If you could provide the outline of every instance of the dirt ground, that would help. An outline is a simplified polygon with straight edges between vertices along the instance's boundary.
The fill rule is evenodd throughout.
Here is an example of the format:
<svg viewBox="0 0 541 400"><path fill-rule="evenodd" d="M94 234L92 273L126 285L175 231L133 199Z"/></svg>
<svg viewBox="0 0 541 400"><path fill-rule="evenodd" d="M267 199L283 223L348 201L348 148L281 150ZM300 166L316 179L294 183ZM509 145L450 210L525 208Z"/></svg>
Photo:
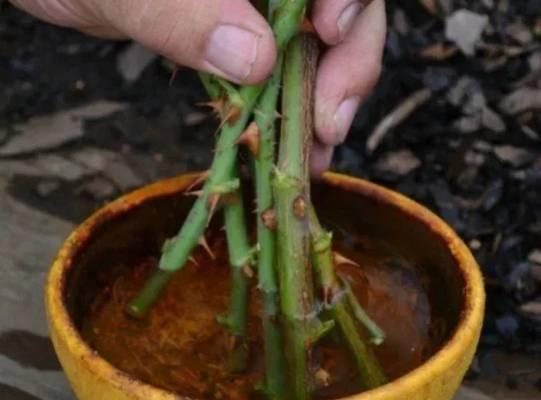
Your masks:
<svg viewBox="0 0 541 400"><path fill-rule="evenodd" d="M487 314L479 351L457 400L541 399L541 112L541 0L504 1L418 0L409 2L388 1L389 28L383 73L378 87L357 116L349 140L335 152L333 169L373 180L400 191L433 209L455 228L472 249L484 272L488 295ZM4 400L69 400L73 398L48 339L42 301L42 284L50 261L68 232L99 206L122 193L164 177L206 168L211 161L216 123L208 111L196 105L206 99L193 71L181 70L170 86L171 67L163 60L132 43L100 40L36 21L0 0L0 269L0 396Z"/></svg>

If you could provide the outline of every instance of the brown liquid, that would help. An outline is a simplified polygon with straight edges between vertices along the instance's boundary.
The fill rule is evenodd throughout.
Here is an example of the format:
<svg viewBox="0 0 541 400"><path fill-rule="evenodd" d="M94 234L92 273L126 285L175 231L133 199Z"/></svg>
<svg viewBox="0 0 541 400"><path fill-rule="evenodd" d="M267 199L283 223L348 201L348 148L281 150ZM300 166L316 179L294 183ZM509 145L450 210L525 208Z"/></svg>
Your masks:
<svg viewBox="0 0 541 400"><path fill-rule="evenodd" d="M84 338L98 353L120 369L148 383L197 399L259 399L254 387L263 380L263 360L257 289L254 282L251 295L251 313L249 324L251 357L248 372L234 375L228 371L229 338L225 330L216 320L216 315L225 313L228 305L229 270L225 240L222 234L215 233L210 242L216 257L214 261L200 249L194 255L199 265L190 264L177 274L146 320L138 322L124 314L125 305L140 289L149 273L156 265L156 259L149 258L136 265L112 265L101 269L99 280L104 279L109 282L98 294L84 313L81 330ZM340 236L340 232L336 232L336 247L348 257L358 262L361 266L341 265L339 271L350 282L361 303L387 335L385 343L374 349L389 379L395 379L416 367L433 354L443 339L444 331L435 338L426 277L399 255L393 254L385 244L360 236ZM331 334L316 347L313 357L314 369L326 376L325 384L321 381L314 397L318 399L332 399L360 392L361 387L356 381L355 368L347 353L341 349L335 336Z"/></svg>

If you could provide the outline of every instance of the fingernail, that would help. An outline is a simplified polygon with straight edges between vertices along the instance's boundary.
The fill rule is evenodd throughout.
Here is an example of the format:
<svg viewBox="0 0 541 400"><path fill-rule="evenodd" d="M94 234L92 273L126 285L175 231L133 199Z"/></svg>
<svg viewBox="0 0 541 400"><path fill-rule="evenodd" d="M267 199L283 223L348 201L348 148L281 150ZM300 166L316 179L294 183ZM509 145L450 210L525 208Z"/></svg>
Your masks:
<svg viewBox="0 0 541 400"><path fill-rule="evenodd" d="M211 36L206 51L206 61L228 78L237 82L243 82L250 74L257 57L259 40L257 35L251 32L232 25L222 25L215 29Z"/></svg>
<svg viewBox="0 0 541 400"><path fill-rule="evenodd" d="M360 96L352 96L342 102L335 113L334 120L336 128L336 132L337 138L339 142L343 142L347 135L353 120L356 114L360 101Z"/></svg>
<svg viewBox="0 0 541 400"><path fill-rule="evenodd" d="M348 33L354 22L361 9L361 3L357 1L354 1L344 8L344 9L339 16L337 20L338 31L341 39L343 39L347 33Z"/></svg>

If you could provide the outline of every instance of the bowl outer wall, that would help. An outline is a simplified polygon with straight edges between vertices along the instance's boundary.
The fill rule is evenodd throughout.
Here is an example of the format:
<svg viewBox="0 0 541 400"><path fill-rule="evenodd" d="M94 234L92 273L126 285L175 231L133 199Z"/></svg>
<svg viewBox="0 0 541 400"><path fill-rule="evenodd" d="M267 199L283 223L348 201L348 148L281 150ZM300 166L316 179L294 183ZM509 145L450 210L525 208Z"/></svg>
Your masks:
<svg viewBox="0 0 541 400"><path fill-rule="evenodd" d="M344 398L342 400L452 400L472 360L478 343L483 321L485 298L483 279L479 268L469 249L447 224L426 208L402 195L372 183L356 178L334 173L325 173L322 180L329 185L339 188L389 204L423 223L436 234L443 238L464 278L464 309L457 328L446 344L422 365L390 383L373 390ZM181 192L187 189L200 174L195 173L180 176L150 185L126 195L99 210L79 226L65 241L53 263L45 286L45 302L51 338L61 363L73 389L80 400L180 400L188 398L142 383L119 370L102 358L84 342L70 318L63 299L63 290L65 275L78 252L100 224L153 198Z"/></svg>

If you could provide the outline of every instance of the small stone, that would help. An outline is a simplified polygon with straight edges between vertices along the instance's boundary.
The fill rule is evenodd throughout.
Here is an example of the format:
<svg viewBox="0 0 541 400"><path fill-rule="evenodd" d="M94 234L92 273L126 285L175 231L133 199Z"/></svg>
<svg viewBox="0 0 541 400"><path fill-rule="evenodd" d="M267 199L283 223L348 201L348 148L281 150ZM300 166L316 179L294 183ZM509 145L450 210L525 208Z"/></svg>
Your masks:
<svg viewBox="0 0 541 400"><path fill-rule="evenodd" d="M207 120L208 116L206 113L199 112L193 111L195 112L190 112L185 115L183 119L184 124L188 127L191 127L199 125L205 121Z"/></svg>
<svg viewBox="0 0 541 400"><path fill-rule="evenodd" d="M528 59L528 64L531 71L537 71L541 69L541 51L540 51L533 53Z"/></svg>
<svg viewBox="0 0 541 400"><path fill-rule="evenodd" d="M406 175L421 166L421 161L416 157L414 153L407 149L397 151L385 154L381 159L376 162L375 169L381 172L391 173L402 176Z"/></svg>
<svg viewBox="0 0 541 400"><path fill-rule="evenodd" d="M500 109L507 114L512 115L518 114L530 110L536 110L541 109L541 89L536 89L528 87L523 87L511 93L502 99L499 105Z"/></svg>
<svg viewBox="0 0 541 400"><path fill-rule="evenodd" d="M116 191L114 185L109 181L103 178L99 177L95 177L78 188L77 193L81 194L85 194L91 196L95 200L99 201L103 201L112 198Z"/></svg>
<svg viewBox="0 0 541 400"><path fill-rule="evenodd" d="M506 26L506 31L507 35L508 35L519 44L524 45L531 43L533 39L532 31L521 21L517 21L513 23Z"/></svg>
<svg viewBox="0 0 541 400"><path fill-rule="evenodd" d="M472 250L476 251L480 249L482 246L481 242L479 240L475 239L474 239L470 241L469 246Z"/></svg>
<svg viewBox="0 0 541 400"><path fill-rule="evenodd" d="M470 150L465 153L464 158L464 163L469 166L475 167L479 167L483 165L484 164L486 160L486 156L483 154L476 151L470 149Z"/></svg>
<svg viewBox="0 0 541 400"><path fill-rule="evenodd" d="M103 173L109 178L123 191L127 191L127 190L142 186L144 182L135 172L131 167L120 161L113 161L107 168Z"/></svg>
<svg viewBox="0 0 541 400"><path fill-rule="evenodd" d="M117 68L124 81L131 83L136 81L147 67L159 56L155 53L150 51L138 43L133 42L125 50L118 55L117 62Z"/></svg>
<svg viewBox="0 0 541 400"><path fill-rule="evenodd" d="M70 154L70 158L80 164L85 166L87 168L97 172L103 172L107 167L110 163L118 157L115 153L111 152L110 151L92 147L86 147Z"/></svg>
<svg viewBox="0 0 541 400"><path fill-rule="evenodd" d="M531 251L528 256L528 261L535 264L541 265L541 251L540 249L536 249L532 251Z"/></svg>
<svg viewBox="0 0 541 400"><path fill-rule="evenodd" d="M44 180L46 181L39 182L36 187L36 191L39 196L43 198L47 197L59 188L60 185L59 182L51 180Z"/></svg>
<svg viewBox="0 0 541 400"><path fill-rule="evenodd" d="M444 15L449 15L453 10L453 1L455 0L438 0L438 3Z"/></svg>
<svg viewBox="0 0 541 400"><path fill-rule="evenodd" d="M452 123L454 129L460 132L465 134L472 133L478 131L481 127L482 122L480 117L476 115L472 116L467 116L459 118Z"/></svg>
<svg viewBox="0 0 541 400"><path fill-rule="evenodd" d="M491 58L486 58L482 60L483 70L486 72L493 72L505 66L509 60L507 55L500 55L502 56Z"/></svg>
<svg viewBox="0 0 541 400"><path fill-rule="evenodd" d="M466 97L472 93L480 90L480 86L478 82L472 78L468 76L463 76L448 90L446 97L448 102L456 107L460 107L463 103Z"/></svg>
<svg viewBox="0 0 541 400"><path fill-rule="evenodd" d="M482 112L482 116L481 120L484 127L494 132L499 133L506 131L506 126L504 121L498 114L488 107L485 107Z"/></svg>
<svg viewBox="0 0 541 400"><path fill-rule="evenodd" d="M474 55L475 47L480 40L483 33L489 22L489 16L477 14L466 9L459 9L446 18L445 34L447 38L457 44L464 54L469 55Z"/></svg>
<svg viewBox="0 0 541 400"><path fill-rule="evenodd" d="M455 400L494 400L494 398L476 389L467 387L466 386L462 386L457 393L454 399Z"/></svg>
<svg viewBox="0 0 541 400"><path fill-rule="evenodd" d="M491 151L493 147L490 143L482 140L477 140L472 144L474 145L472 147L476 150L483 153L487 153Z"/></svg>
<svg viewBox="0 0 541 400"><path fill-rule="evenodd" d="M535 159L535 155L531 152L525 149L509 145L503 145L499 146L495 146L493 150L498 159L503 162L507 163L517 168L525 165L531 162Z"/></svg>
<svg viewBox="0 0 541 400"><path fill-rule="evenodd" d="M462 111L467 115L476 115L484 111L486 107L486 99L482 91L480 90L474 92L470 94L469 98L465 102L462 107Z"/></svg>
<svg viewBox="0 0 541 400"><path fill-rule="evenodd" d="M74 82L74 88L79 91L81 91L85 89L86 85L85 81L80 79Z"/></svg>
<svg viewBox="0 0 541 400"><path fill-rule="evenodd" d="M487 101L480 83L476 80L468 76L463 76L448 90L446 97L448 102L454 106L461 109L466 118L472 118L471 123L475 124L471 129L477 129L480 127L482 120L482 113L487 107Z"/></svg>
<svg viewBox="0 0 541 400"><path fill-rule="evenodd" d="M72 182L76 181L92 173L88 169L68 159L55 154L46 154L48 155L39 156L35 161L35 166L43 171L43 175L58 178L65 181Z"/></svg>
<svg viewBox="0 0 541 400"><path fill-rule="evenodd" d="M522 313L536 317L541 317L541 302L537 301L531 301L533 302L528 302L523 304L520 306L520 310Z"/></svg>
<svg viewBox="0 0 541 400"><path fill-rule="evenodd" d="M494 7L494 0L481 0L482 3L484 7L490 10L492 10Z"/></svg>
<svg viewBox="0 0 541 400"><path fill-rule="evenodd" d="M530 139L535 141L539 141L541 139L541 135L533 129L530 127L526 125L522 125L521 128L522 132Z"/></svg>
<svg viewBox="0 0 541 400"><path fill-rule="evenodd" d="M406 36L410 31L410 25L406 14L402 8L397 8L394 13L393 16L393 25L396 31L400 34L404 36Z"/></svg>

